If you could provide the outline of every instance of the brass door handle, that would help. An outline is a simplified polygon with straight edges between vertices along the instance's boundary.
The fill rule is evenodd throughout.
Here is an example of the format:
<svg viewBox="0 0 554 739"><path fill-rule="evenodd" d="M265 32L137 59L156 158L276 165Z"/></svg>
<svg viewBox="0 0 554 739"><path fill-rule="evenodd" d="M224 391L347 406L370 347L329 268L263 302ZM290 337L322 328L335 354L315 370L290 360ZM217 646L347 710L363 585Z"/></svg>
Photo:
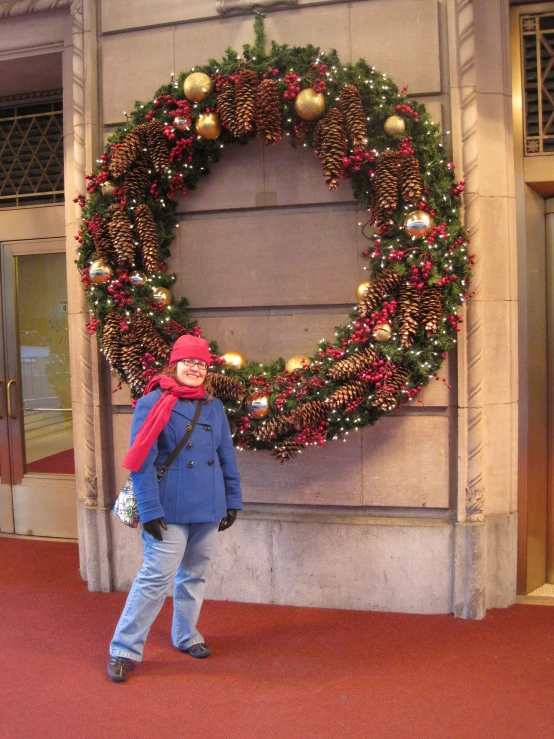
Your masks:
<svg viewBox="0 0 554 739"><path fill-rule="evenodd" d="M4 405L3 400L3 390L4 380L0 379L0 402L2 402L2 406L3 406ZM0 409L0 419L3 419L5 416L4 412L3 407L1 411Z"/></svg>
<svg viewBox="0 0 554 739"><path fill-rule="evenodd" d="M11 385L15 385L17 389L17 381L12 379L8 381L7 388L8 415L12 419L17 419L17 412L13 412L11 400Z"/></svg>

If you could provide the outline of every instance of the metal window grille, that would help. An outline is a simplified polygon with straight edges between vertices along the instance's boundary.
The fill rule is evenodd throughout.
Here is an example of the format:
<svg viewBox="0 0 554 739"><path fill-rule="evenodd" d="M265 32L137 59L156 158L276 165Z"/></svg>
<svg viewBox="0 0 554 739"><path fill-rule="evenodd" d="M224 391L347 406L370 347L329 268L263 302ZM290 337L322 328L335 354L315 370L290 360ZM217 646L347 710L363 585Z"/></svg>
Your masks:
<svg viewBox="0 0 554 739"><path fill-rule="evenodd" d="M15 207L26 205L63 202L64 189L63 172L63 118L61 90L0 98L0 208Z"/></svg>

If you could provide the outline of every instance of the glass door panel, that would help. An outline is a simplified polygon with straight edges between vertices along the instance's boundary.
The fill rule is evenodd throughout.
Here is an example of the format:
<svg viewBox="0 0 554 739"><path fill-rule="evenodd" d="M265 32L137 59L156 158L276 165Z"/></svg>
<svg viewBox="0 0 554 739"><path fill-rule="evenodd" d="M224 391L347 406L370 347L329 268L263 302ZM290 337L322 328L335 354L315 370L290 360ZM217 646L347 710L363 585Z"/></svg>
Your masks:
<svg viewBox="0 0 554 739"><path fill-rule="evenodd" d="M17 303L17 317L21 380L21 398L23 414L23 449L24 473L75 474L71 404L65 253L24 255L16 257Z"/></svg>

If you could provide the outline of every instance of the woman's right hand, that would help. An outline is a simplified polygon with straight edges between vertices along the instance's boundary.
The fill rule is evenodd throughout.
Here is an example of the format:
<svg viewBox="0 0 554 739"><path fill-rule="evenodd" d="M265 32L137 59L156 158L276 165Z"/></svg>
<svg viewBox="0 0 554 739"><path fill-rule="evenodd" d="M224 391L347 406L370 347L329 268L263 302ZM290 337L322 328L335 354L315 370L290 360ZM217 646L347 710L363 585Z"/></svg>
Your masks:
<svg viewBox="0 0 554 739"><path fill-rule="evenodd" d="M143 529L149 534L159 541L163 541L163 538L161 530L162 528L167 531L167 526L163 518L159 518L147 522L143 522Z"/></svg>

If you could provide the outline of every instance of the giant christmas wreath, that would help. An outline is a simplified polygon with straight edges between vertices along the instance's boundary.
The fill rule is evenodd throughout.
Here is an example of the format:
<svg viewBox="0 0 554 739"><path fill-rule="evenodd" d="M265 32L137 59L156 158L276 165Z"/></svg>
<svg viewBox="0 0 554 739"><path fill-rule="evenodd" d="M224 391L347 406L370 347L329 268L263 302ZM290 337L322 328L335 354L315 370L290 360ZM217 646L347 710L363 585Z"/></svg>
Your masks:
<svg viewBox="0 0 554 739"><path fill-rule="evenodd" d="M334 342L320 341L312 357L281 358L262 366L230 351L222 356L212 341L213 363L208 376L213 393L224 401L238 448L269 449L281 461L292 458L306 445L319 445L378 420L380 416L413 399L433 377L455 342L461 319L458 312L468 293L473 258L468 252L469 238L460 221L460 199L464 182L456 183L439 131L421 104L409 100L389 79L361 60L354 64L341 64L335 52L325 53L314 47L294 48L273 44L266 55L262 17L255 20L256 43L244 47L242 57L229 48L221 62L212 60L160 88L151 102L137 103L127 122L110 137L95 173L88 176L87 195L76 198L83 210L78 263L92 315L87 328L95 333L113 370L129 385L134 401L141 395L148 380L167 360L171 344L183 333L201 334L201 328L186 314L187 299L172 300L170 289L176 276L167 273L165 263L176 225L176 196L193 189L219 159L224 144L246 144L260 134L268 146L287 135L292 145L311 146L321 163L325 181L332 190L349 178L355 196L369 215L362 232L369 238L365 255L372 279L358 287L359 300L346 325L337 327Z"/></svg>

